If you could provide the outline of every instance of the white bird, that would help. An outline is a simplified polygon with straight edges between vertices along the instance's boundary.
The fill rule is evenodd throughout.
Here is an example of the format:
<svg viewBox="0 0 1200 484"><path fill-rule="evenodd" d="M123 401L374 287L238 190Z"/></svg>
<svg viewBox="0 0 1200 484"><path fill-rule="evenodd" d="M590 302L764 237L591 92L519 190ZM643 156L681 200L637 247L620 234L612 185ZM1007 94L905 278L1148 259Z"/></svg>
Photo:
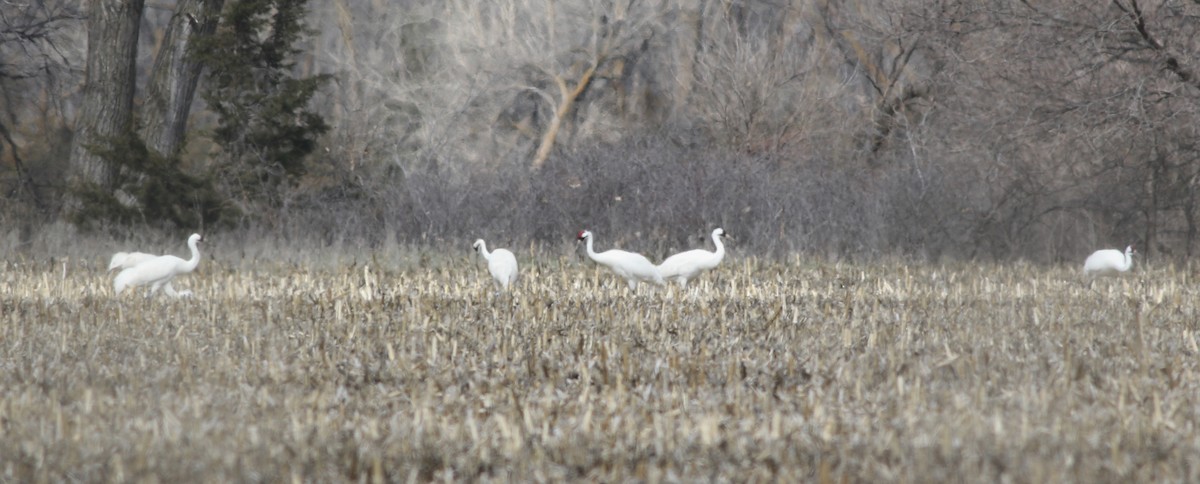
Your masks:
<svg viewBox="0 0 1200 484"><path fill-rule="evenodd" d="M1112 275L1128 271L1132 266L1132 255L1137 254L1132 245L1125 249L1124 253L1115 249L1111 249L1099 250L1091 254L1086 260L1083 270L1086 275L1103 276Z"/></svg>
<svg viewBox="0 0 1200 484"><path fill-rule="evenodd" d="M593 234L585 229L578 234L577 240L586 241L586 250L589 257L599 264L607 267L616 274L626 280L629 288L635 291L639 281L646 282L651 282L658 285L664 284L664 280L657 267L645 257L639 254L620 250L610 250L600 253L596 253L593 248Z"/></svg>
<svg viewBox="0 0 1200 484"><path fill-rule="evenodd" d="M479 239L474 242L473 247L475 251L479 252L488 264L488 269L490 273L502 290L507 290L511 284L515 282L518 276L518 265L515 257L511 251L501 248L489 252L483 239Z"/></svg>
<svg viewBox="0 0 1200 484"><path fill-rule="evenodd" d="M701 249L690 250L670 256L657 267L664 279L678 281L681 287L686 287L687 282L701 273L716 267L722 260L725 254L725 248L720 238L728 236L722 228L718 228L713 231L711 236L716 248L715 252L711 252Z"/></svg>
<svg viewBox="0 0 1200 484"><path fill-rule="evenodd" d="M107 271L118 269L126 269L137 265L148 260L158 257L157 255L139 252L125 253L127 252L117 252L112 257Z"/></svg>
<svg viewBox="0 0 1200 484"><path fill-rule="evenodd" d="M161 287L167 295L174 297L191 295L190 290L176 293L170 283L172 279L180 274L191 273L198 265L201 257L197 245L202 239L201 234L192 234L187 241L191 252L191 257L186 261L178 257L171 255L160 256L123 270L117 275L114 281L115 294L119 294L127 287L150 285L149 295L154 295Z"/></svg>

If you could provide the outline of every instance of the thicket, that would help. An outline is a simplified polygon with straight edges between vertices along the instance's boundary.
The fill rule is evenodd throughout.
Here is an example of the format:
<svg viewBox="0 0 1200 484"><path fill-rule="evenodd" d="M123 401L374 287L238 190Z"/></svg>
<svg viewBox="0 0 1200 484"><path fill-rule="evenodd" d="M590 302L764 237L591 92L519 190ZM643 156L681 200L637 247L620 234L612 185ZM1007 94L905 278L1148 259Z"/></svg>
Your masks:
<svg viewBox="0 0 1200 484"><path fill-rule="evenodd" d="M210 175L194 174L182 169L180 159L164 157L149 149L139 137L132 132L90 148L115 168L112 184L106 188L95 184L84 184L73 189L74 193L82 202L80 209L70 214L70 222L87 232L102 227L120 232L130 227L145 227L166 231L184 231L205 228L217 229L226 228L238 213L217 190Z"/></svg>
<svg viewBox="0 0 1200 484"><path fill-rule="evenodd" d="M721 225L736 238L736 250L763 255L782 255L796 250L822 257L856 258L905 253L928 258L982 256L979 221L968 209L973 183L931 166L916 169L897 164L896 169L873 172L827 157L796 158L767 154L752 155L711 145L684 145L665 132L633 137L617 143L596 143L563 152L541 170L531 172L518 157L462 174L431 168L403 173L394 168L356 176L331 177L342 181L295 198L280 229L290 238L318 235L326 243L347 241L371 245L388 240L466 244L480 236L508 245L573 243L575 233L586 228L596 232L598 246L633 248L661 258L676 250L701 246L710 230Z"/></svg>

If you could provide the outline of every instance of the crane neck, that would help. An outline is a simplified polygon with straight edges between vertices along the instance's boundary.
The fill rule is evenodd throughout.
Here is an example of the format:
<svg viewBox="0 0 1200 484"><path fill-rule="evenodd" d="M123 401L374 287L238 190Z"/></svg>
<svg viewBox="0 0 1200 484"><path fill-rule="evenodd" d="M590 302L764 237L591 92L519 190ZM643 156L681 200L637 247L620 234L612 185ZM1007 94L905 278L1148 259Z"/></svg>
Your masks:
<svg viewBox="0 0 1200 484"><path fill-rule="evenodd" d="M191 257L187 260L185 269L189 272L195 269L199 264L201 257L199 250L197 246L197 241L194 239L189 239L188 245L191 252Z"/></svg>
<svg viewBox="0 0 1200 484"><path fill-rule="evenodd" d="M479 250L480 254L487 260L490 260L492 254L488 250L485 242L480 242Z"/></svg>
<svg viewBox="0 0 1200 484"><path fill-rule="evenodd" d="M589 234L586 238L585 244L587 253L592 259L596 259L596 253L593 248L593 236Z"/></svg>
<svg viewBox="0 0 1200 484"><path fill-rule="evenodd" d="M712 236L713 241L716 249L714 253L716 255L719 257L723 256L725 252L725 247L720 237L714 232Z"/></svg>

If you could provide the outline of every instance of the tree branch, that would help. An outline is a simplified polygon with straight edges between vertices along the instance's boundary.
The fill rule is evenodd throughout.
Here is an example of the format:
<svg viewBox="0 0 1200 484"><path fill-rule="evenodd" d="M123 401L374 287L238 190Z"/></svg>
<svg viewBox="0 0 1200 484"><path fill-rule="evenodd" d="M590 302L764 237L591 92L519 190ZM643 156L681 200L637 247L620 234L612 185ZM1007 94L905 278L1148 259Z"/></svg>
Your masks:
<svg viewBox="0 0 1200 484"><path fill-rule="evenodd" d="M1200 77L1191 68L1180 61L1178 56L1170 52L1165 43L1153 36L1147 26L1145 16L1137 0L1129 0L1129 6L1122 4L1120 0L1113 0L1113 4L1120 10L1128 16L1139 36L1151 48L1163 56L1166 69L1177 76L1181 81L1200 89Z"/></svg>

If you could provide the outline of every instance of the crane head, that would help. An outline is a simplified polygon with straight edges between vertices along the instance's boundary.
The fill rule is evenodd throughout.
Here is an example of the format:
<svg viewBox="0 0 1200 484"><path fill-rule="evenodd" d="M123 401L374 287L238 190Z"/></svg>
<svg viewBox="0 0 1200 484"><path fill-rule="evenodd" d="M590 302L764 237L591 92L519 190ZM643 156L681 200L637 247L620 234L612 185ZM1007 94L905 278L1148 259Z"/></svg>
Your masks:
<svg viewBox="0 0 1200 484"><path fill-rule="evenodd" d="M733 239L728 234L723 228L715 228L711 233L711 237L715 238L719 237ZM700 240L707 240L708 236L700 234L695 237Z"/></svg>
<svg viewBox="0 0 1200 484"><path fill-rule="evenodd" d="M584 230L585 231L580 231L577 236L577 240L581 241L586 239L592 235L590 231Z"/></svg>
<svg viewBox="0 0 1200 484"><path fill-rule="evenodd" d="M473 244L472 248L477 252L481 249L480 248L484 243L485 242L481 239L477 239Z"/></svg>

